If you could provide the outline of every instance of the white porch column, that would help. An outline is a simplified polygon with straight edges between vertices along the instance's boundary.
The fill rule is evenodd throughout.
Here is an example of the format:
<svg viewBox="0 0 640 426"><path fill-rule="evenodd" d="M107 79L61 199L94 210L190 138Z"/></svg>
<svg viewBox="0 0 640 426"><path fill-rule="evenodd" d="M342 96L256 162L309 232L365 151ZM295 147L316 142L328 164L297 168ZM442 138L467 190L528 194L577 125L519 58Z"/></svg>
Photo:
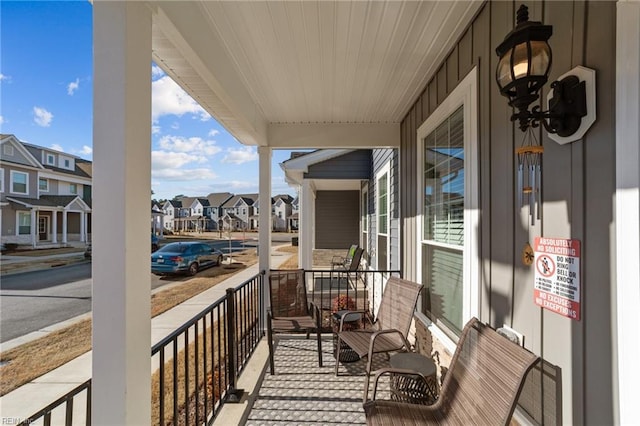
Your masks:
<svg viewBox="0 0 640 426"><path fill-rule="evenodd" d="M615 202L616 246L616 303L614 323L617 331L614 355L617 365L612 368L614 378L613 387L617 391L614 397L614 424L628 425L637 423L638 385L640 378L640 343L638 329L640 322L640 222L640 174L638 167L640 160L640 0L629 0L617 2L616 81L616 189Z"/></svg>
<svg viewBox="0 0 640 426"><path fill-rule="evenodd" d="M267 271L271 268L270 258L271 244L271 222L272 218L271 207L271 171L272 149L268 147L258 147L259 159L259 200L260 204L259 215L259 269Z"/></svg>
<svg viewBox="0 0 640 426"><path fill-rule="evenodd" d="M151 421L151 361L149 205L151 162L151 11L143 2L111 1L93 1L94 31L94 98L93 229L94 237L92 272L93 282L92 425L149 425Z"/></svg>
<svg viewBox="0 0 640 426"><path fill-rule="evenodd" d="M303 179L302 189L300 193L299 216L299 251L300 267L309 270L313 268L314 229L314 210L315 188L309 179Z"/></svg>
<svg viewBox="0 0 640 426"><path fill-rule="evenodd" d="M37 237L38 227L39 227L37 211L35 209L31 209L30 213L31 217L30 218L31 222L30 233L32 247L36 248Z"/></svg>
<svg viewBox="0 0 640 426"><path fill-rule="evenodd" d="M65 210L63 210L63 214L62 233L62 242L63 244L67 244L68 240L67 236L68 216L68 212L65 208Z"/></svg>
<svg viewBox="0 0 640 426"><path fill-rule="evenodd" d="M86 214L84 211L80 212L80 241L82 242L86 242Z"/></svg>
<svg viewBox="0 0 640 426"><path fill-rule="evenodd" d="M57 214L58 212L54 210L53 212L52 210L52 226L51 224L52 230L52 243L57 243Z"/></svg>

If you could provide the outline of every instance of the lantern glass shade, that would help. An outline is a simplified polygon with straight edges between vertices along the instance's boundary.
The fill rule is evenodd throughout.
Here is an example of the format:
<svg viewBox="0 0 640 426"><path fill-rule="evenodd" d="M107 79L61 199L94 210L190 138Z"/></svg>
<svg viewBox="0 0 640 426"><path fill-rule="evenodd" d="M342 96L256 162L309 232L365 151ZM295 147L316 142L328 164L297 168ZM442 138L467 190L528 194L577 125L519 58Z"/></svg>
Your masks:
<svg viewBox="0 0 640 426"><path fill-rule="evenodd" d="M501 89L522 78L533 77L542 77L546 82L546 77L549 71L551 63L551 51L550 47L546 41L539 41L533 40L518 44L508 51L500 59L496 71L496 79Z"/></svg>

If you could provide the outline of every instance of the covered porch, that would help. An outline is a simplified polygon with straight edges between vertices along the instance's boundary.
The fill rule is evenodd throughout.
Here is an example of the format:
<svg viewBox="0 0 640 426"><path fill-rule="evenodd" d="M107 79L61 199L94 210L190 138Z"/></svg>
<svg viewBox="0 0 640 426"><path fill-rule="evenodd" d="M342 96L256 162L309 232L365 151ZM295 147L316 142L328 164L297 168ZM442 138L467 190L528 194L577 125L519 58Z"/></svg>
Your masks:
<svg viewBox="0 0 640 426"><path fill-rule="evenodd" d="M147 215L151 168L151 60L157 64L244 145L257 146L260 200L271 199L273 149L396 149L399 160L379 181L388 185L398 228L387 235L402 275L420 282L426 276L419 265L428 263L420 252L422 169L415 155L419 152L419 126L438 111L467 75L478 76L469 82L468 101L479 103L467 125L475 129L470 141L478 150L477 162L468 169L477 173L477 203L464 208L481 219L470 228L479 238L469 240L463 261L475 263L465 271L464 315L477 314L485 321L505 322L526 330L529 347L563 367L565 423L580 423L587 418L633 422L638 341L617 337L633 335L640 311L637 285L616 287L616 280L638 282L638 166L619 152L638 152L639 1L619 1L617 17L607 2L530 2L534 19L553 22L560 35L553 42L574 55L558 55L553 78L581 63L602 69L606 78L598 86L610 103L599 106L599 117L588 144L554 147L546 193L545 230L559 237L590 239L592 249L606 247L611 256L591 256L584 276L593 276L592 286L585 286L585 299L593 307L582 322L571 322L532 306L529 282L533 271L522 267L514 254L526 240L542 234L542 225L524 229L514 198L513 147L520 136L509 120L511 110L494 85L495 47L513 27L514 4L503 2L232 2L94 1L94 251L92 424L140 425L150 423L149 355L149 252ZM310 254L314 231L303 201L300 211L299 246ZM271 243L271 210L264 208L259 211L259 245L266 248ZM587 169L602 160L608 172L594 184ZM271 262L267 250L260 250L260 270L269 271ZM609 18L606 27L590 20L603 14ZM589 384L603 382L608 398ZM632 88L615 96L612 81L619 88ZM623 208L612 202L618 190ZM442 331L438 336L451 343L452 338ZM606 310L592 303L605 299ZM264 400L281 398L263 394Z"/></svg>

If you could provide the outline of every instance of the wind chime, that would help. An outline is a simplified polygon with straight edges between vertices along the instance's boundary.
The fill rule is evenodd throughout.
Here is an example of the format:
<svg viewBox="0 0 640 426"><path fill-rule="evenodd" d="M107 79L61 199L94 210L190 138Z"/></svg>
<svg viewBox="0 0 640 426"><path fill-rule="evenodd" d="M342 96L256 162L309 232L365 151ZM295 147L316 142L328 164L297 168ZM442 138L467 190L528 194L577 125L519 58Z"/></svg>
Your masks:
<svg viewBox="0 0 640 426"><path fill-rule="evenodd" d="M529 205L529 213L531 220L531 226L535 225L535 219L540 220L541 179L543 146L539 144L531 125L524 133L522 145L516 149L518 164L517 184L518 204L520 208L526 203Z"/></svg>

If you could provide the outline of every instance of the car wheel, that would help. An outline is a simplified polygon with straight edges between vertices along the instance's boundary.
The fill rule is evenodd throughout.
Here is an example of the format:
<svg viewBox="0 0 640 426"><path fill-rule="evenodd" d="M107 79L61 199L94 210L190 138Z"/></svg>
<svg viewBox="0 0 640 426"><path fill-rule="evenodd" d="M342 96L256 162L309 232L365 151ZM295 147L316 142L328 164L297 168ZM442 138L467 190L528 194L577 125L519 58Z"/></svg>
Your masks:
<svg viewBox="0 0 640 426"><path fill-rule="evenodd" d="M198 264L194 262L190 265L188 270L189 274L189 275L193 276L196 275L199 269L199 268Z"/></svg>
<svg viewBox="0 0 640 426"><path fill-rule="evenodd" d="M223 260L223 256L221 255L220 254L217 258L217 259L216 265L220 266Z"/></svg>

